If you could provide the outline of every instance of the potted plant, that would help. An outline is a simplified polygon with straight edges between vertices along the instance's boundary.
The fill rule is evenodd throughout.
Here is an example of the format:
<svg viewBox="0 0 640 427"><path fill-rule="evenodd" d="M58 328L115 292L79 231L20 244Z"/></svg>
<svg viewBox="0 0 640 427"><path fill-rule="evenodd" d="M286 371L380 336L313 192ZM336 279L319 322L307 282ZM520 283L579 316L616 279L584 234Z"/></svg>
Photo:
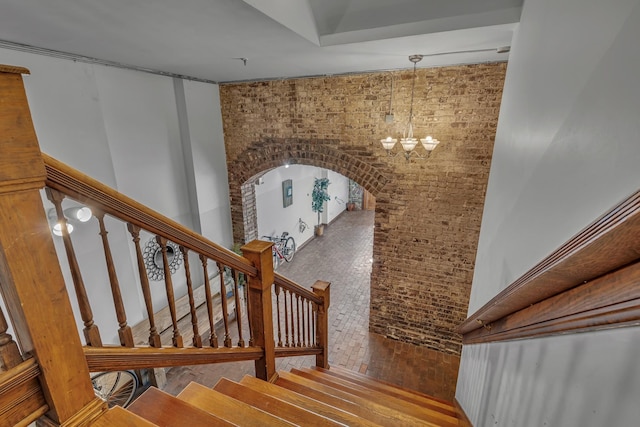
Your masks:
<svg viewBox="0 0 640 427"><path fill-rule="evenodd" d="M324 211L324 202L330 200L330 197L328 193L328 187L330 183L329 178L315 178L314 185L312 193L312 211L317 213L318 217L317 225L315 227L315 234L320 237L323 233L324 226L321 222L320 214Z"/></svg>

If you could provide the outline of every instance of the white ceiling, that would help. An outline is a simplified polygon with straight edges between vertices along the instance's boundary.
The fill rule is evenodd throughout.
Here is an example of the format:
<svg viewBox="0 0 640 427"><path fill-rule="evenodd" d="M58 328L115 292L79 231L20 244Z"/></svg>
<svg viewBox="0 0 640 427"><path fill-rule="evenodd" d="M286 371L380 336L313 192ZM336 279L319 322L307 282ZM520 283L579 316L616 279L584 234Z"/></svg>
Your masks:
<svg viewBox="0 0 640 427"><path fill-rule="evenodd" d="M0 47L36 51L57 56L68 54L144 69L218 82L267 79L407 68L412 66L407 57L412 54L434 55L424 58L419 67L506 60L508 54L496 52L496 48L510 45L513 32L519 20L523 0L133 0L3 0L0 4ZM247 58L246 65L238 58Z"/></svg>

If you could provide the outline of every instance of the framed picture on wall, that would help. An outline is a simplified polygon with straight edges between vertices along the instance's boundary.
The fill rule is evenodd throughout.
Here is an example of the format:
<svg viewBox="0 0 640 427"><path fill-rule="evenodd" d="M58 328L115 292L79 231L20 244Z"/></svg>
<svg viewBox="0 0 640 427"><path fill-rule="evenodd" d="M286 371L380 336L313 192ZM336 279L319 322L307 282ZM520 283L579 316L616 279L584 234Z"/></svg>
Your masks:
<svg viewBox="0 0 640 427"><path fill-rule="evenodd" d="M283 200L283 208L290 206L293 202L292 180L290 179L289 179L282 182Z"/></svg>

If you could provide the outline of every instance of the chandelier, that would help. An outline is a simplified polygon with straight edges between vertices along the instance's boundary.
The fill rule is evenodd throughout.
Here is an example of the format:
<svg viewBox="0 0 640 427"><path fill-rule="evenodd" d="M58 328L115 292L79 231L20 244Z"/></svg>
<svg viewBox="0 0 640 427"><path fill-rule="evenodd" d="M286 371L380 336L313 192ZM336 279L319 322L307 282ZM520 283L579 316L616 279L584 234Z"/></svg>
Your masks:
<svg viewBox="0 0 640 427"><path fill-rule="evenodd" d="M380 141L383 147L387 152L388 156L394 157L402 152L408 162L412 154L419 158L426 158L430 153L438 144L438 140L429 136L419 140L427 153L422 155L415 151L419 139L414 138L412 121L413 115L413 104L415 87L416 71L416 64L422 60L423 55L410 55L409 59L413 64L413 74L410 109L408 122L403 132L403 135L400 141L403 151L394 153L392 151L398 140L390 136Z"/></svg>

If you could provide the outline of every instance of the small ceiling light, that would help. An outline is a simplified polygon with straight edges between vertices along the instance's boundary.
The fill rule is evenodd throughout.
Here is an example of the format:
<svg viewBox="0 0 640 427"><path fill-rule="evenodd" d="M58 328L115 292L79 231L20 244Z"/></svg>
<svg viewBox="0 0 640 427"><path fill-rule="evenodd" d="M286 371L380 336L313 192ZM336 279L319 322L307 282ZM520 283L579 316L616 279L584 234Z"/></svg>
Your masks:
<svg viewBox="0 0 640 427"><path fill-rule="evenodd" d="M90 208L85 206L83 207L76 207L65 209L64 213L66 217L82 222L88 222L92 217L92 212Z"/></svg>
<svg viewBox="0 0 640 427"><path fill-rule="evenodd" d="M415 88L416 70L416 64L422 60L423 55L412 55L408 58L413 64L413 74L411 96L409 118L407 125L403 132L403 136L400 140L406 160L409 161L411 155L414 154L419 158L426 158L433 149L438 145L439 141L429 136L423 139L419 139L428 154L423 156L414 151L415 148L418 142L418 139L414 137L412 121L413 115L413 104ZM383 147L387 152L388 156L394 157L400 152L393 154L392 150L398 140L389 136L387 138L380 140Z"/></svg>
<svg viewBox="0 0 640 427"><path fill-rule="evenodd" d="M62 236L62 226L60 222L59 222L54 225L52 229L53 233L57 236ZM67 230L68 234L72 233L74 228L71 224L67 223Z"/></svg>

